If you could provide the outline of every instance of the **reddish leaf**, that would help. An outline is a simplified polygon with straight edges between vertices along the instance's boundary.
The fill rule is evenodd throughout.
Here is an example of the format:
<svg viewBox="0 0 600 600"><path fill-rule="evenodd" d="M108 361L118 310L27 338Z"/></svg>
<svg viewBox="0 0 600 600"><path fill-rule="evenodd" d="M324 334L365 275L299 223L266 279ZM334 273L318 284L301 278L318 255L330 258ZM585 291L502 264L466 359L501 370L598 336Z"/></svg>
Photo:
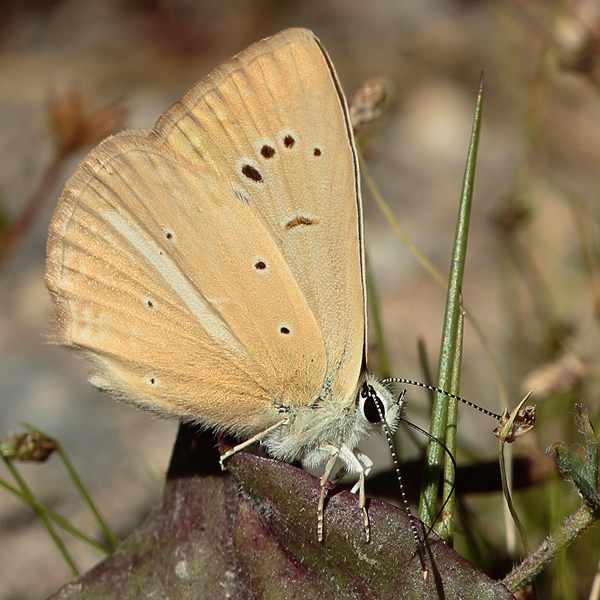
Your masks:
<svg viewBox="0 0 600 600"><path fill-rule="evenodd" d="M331 486L325 512L325 541L317 542L316 524L319 480L292 466L245 453L235 455L226 463L230 473L220 473L210 434L194 437L182 430L170 469L163 505L109 557L85 575L56 594L53 599L112 598L253 599L273 598L332 599L415 598L508 599L513 597L501 584L492 580L461 557L432 534L427 541L428 580L424 582L420 563L406 513L390 505L372 499L368 506L372 540L366 544L362 515L356 495Z"/></svg>

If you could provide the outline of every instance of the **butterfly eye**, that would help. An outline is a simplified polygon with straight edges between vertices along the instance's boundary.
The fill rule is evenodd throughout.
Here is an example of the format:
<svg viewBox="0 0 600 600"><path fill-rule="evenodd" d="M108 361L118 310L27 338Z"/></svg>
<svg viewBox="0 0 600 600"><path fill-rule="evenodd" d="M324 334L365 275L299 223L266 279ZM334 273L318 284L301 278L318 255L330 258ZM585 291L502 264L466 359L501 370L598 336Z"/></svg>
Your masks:
<svg viewBox="0 0 600 600"><path fill-rule="evenodd" d="M378 399L370 395L366 399L363 406L363 410L365 418L371 423L375 424L381 422L381 419L379 411L377 407L377 403Z"/></svg>
<svg viewBox="0 0 600 600"><path fill-rule="evenodd" d="M322 153L320 149L317 147L318 148L314 148L313 153L314 156L317 157L321 156Z"/></svg>
<svg viewBox="0 0 600 600"><path fill-rule="evenodd" d="M365 383L361 390L361 396L364 400L362 409L365 417L370 423L375 424L382 422L381 414L385 416L385 410L384 406L373 387Z"/></svg>

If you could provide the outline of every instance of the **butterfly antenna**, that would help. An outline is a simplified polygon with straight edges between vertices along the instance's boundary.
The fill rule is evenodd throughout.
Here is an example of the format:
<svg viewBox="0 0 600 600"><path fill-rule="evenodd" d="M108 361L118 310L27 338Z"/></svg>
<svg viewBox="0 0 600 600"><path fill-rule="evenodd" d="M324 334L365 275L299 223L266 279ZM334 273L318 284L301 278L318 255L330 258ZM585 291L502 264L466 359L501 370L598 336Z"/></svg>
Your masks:
<svg viewBox="0 0 600 600"><path fill-rule="evenodd" d="M383 384L394 383L399 383L419 387L443 394L448 397L452 398L461 402L499 421L503 418L498 414L481 407L461 397L446 391L440 388L426 384L413 380L401 378L389 378L382 381ZM426 435L430 435L423 430L419 430ZM411 423L406 423L408 424L414 427ZM440 443L438 439L435 440Z"/></svg>
<svg viewBox="0 0 600 600"><path fill-rule="evenodd" d="M420 561L422 566L423 578L427 579L429 571L426 560L424 545L419 536L415 518L410 508L404 486L402 480L400 468L389 427L385 418L383 405L378 397L374 397L375 403L388 444L396 473L402 500L409 518L410 525L417 547ZM398 398L397 404L401 407L404 402L404 398L407 390L405 388ZM399 419L404 422L404 419Z"/></svg>
<svg viewBox="0 0 600 600"><path fill-rule="evenodd" d="M457 467L456 460L446 445L428 432L415 424L401 417L399 421L412 428L426 437L440 445L449 457L452 463L454 471L456 474ZM454 481L451 489L444 501L438 513L424 538L423 543L428 539L429 535L440 518L446 505L449 501L456 488L456 482ZM407 391L405 389L402 395Z"/></svg>

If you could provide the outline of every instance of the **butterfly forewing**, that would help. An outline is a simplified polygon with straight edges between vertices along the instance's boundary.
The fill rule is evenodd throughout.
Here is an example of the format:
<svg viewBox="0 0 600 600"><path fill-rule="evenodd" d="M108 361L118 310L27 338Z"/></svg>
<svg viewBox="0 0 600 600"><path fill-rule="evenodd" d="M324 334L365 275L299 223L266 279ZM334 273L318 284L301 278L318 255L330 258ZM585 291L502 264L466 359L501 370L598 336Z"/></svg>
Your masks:
<svg viewBox="0 0 600 600"><path fill-rule="evenodd" d="M249 48L213 73L162 118L154 132L127 132L107 140L88 156L64 188L49 235L47 281L57 309L57 341L86 352L97 367L91 381L117 396L158 411L186 417L239 434L253 434L280 419L278 405L310 406L327 381L340 400L353 401L364 353L364 318L359 200L353 147L346 121L345 106L327 58L311 33L290 29Z"/></svg>
<svg viewBox="0 0 600 600"><path fill-rule="evenodd" d="M347 117L347 110L334 70L322 48L311 33L305 30L293 29L256 44L222 66L187 94L183 101L168 112L157 125L158 135L162 137L192 164L209 165L230 179L246 200L257 209L280 248L323 333L328 362L327 371L333 381L333 392L339 401L353 402L363 360L365 331L360 200L355 153Z"/></svg>

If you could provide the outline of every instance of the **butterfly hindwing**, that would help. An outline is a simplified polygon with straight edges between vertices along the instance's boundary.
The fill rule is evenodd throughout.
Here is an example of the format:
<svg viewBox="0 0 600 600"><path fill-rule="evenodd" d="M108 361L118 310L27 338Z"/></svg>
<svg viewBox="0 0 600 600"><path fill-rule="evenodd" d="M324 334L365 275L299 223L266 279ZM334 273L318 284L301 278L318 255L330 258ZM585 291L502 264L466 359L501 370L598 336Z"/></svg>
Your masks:
<svg viewBox="0 0 600 600"><path fill-rule="evenodd" d="M81 165L64 192L50 232L48 282L58 308L58 340L85 351L97 366L93 382L114 394L156 410L196 418L207 423L226 422L238 432L237 418L253 431L271 423L277 414L268 414L273 401L310 400L323 382L325 363L323 341L315 321L280 252L251 207L240 201L227 182L182 167L168 149L160 146L141 132L124 133L104 143ZM255 416L241 409L252 397Z"/></svg>

